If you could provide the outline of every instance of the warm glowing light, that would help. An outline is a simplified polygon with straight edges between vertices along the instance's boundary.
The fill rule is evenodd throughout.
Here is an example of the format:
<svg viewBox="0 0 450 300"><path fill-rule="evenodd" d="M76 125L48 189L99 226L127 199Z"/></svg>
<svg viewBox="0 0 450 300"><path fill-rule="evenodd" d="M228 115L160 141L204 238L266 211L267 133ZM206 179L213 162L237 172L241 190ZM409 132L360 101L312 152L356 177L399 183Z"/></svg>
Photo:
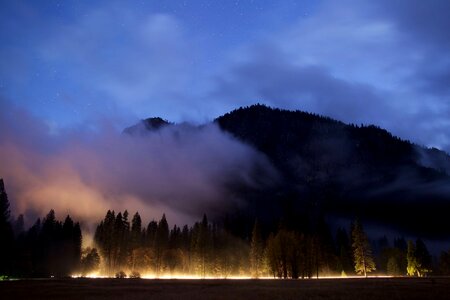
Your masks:
<svg viewBox="0 0 450 300"><path fill-rule="evenodd" d="M102 275L98 273L90 273L86 275L79 274L71 275L72 278L109 278L108 276Z"/></svg>
<svg viewBox="0 0 450 300"><path fill-rule="evenodd" d="M315 278L310 278L313 279L352 279L365 279L366 277L362 276L353 275L349 276L348 275L346 276L319 276L319 278L313 277ZM369 275L367 278L392 278L396 276L382 275Z"/></svg>
<svg viewBox="0 0 450 300"><path fill-rule="evenodd" d="M150 273L146 273L139 278L144 279L151 279L184 280L217 280L221 279L236 280L249 280L253 279L264 280L281 280L281 278L275 278L271 276L254 278L255 277L247 276L204 276L185 274L165 274L157 276L156 274ZM320 276L309 278L312 279L337 279L341 280L350 279L364 279L364 276ZM108 276L97 273L92 273L85 275L77 274L70 276L73 278L114 278L114 276ZM393 278L396 276L380 275L372 275L367 278Z"/></svg>
<svg viewBox="0 0 450 300"><path fill-rule="evenodd" d="M165 274L157 276L156 274L146 273L139 278L144 279L182 279L186 280L219 279L241 280L245 280L254 279L253 277L249 276L204 276L185 274ZM75 274L70 277L74 278L114 278L114 276L109 276L103 275L99 273L92 273L84 275L79 274ZM257 279L275 279L272 277L260 277Z"/></svg>
<svg viewBox="0 0 450 300"><path fill-rule="evenodd" d="M246 280L255 279L255 278L249 275L231 276L205 276L186 274L173 274L171 275L167 274L158 276L155 274L150 274L145 274L140 278L147 279L185 279L200 280L207 279L205 280L215 279L219 279L240 280ZM256 279L276 279L273 277L259 277Z"/></svg>

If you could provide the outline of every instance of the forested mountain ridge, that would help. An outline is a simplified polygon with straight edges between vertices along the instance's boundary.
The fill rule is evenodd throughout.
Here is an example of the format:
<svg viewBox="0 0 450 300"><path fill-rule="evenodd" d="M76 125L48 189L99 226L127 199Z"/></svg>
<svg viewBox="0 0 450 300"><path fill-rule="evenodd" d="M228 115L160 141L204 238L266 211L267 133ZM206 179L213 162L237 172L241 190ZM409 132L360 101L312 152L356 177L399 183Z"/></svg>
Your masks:
<svg viewBox="0 0 450 300"><path fill-rule="evenodd" d="M351 219L358 215L363 219L392 227L401 231L432 237L449 236L447 229L450 225L445 213L450 207L450 157L443 151L425 148L394 136L389 132L374 125L364 126L349 125L330 118L300 111L291 111L272 108L262 105L255 105L237 109L213 120L220 128L265 154L282 176L277 188L257 193L246 192L240 196L249 202L248 212L263 220L274 218L296 223L299 218L309 219L319 215ZM155 126L149 128L146 124L147 129L158 130Z"/></svg>
<svg viewBox="0 0 450 300"><path fill-rule="evenodd" d="M264 153L278 165L286 161L286 157L295 156L310 164L316 164L320 167L324 167L330 173L340 166L350 166L371 164L390 168L411 165L418 167L427 167L433 169L438 173L448 173L450 169L450 157L444 152L434 148L430 149L419 146L395 136L385 130L374 125L363 126L349 125L331 118L300 111L292 111L270 108L263 105L255 105L238 109L219 117L215 120L221 127L243 141L251 144ZM431 171L429 176L441 176Z"/></svg>
<svg viewBox="0 0 450 300"><path fill-rule="evenodd" d="M289 185L288 189L304 202L313 202L328 214L351 217L356 215L385 224L392 224L402 230L410 230L415 233L430 235L446 234L444 225L446 217L443 211L450 207L449 173L450 157L444 152L434 149L428 149L396 137L387 131L373 125L365 126L348 125L330 118L299 111L290 111L270 108L262 105L254 105L249 107L237 109L220 117L215 120L223 130L228 131L241 140L252 145L267 155L276 167L283 175L283 181Z"/></svg>
<svg viewBox="0 0 450 300"><path fill-rule="evenodd" d="M173 124L159 117L151 117L153 118L148 118L135 125L128 127L123 130L124 133L129 134L131 135L136 134L140 131L141 128L145 128L147 130L157 130L168 125L169 125Z"/></svg>

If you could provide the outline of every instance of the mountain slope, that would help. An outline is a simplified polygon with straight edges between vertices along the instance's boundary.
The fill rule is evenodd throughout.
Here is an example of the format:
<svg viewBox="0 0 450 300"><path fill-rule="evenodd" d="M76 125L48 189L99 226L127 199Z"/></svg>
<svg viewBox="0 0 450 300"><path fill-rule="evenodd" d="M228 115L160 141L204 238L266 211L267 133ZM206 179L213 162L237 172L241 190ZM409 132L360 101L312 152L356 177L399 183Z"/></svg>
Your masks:
<svg viewBox="0 0 450 300"><path fill-rule="evenodd" d="M143 133L145 129L146 130L149 131L158 130L169 125L173 124L159 117L151 117L153 118L148 118L142 121L135 125L128 127L123 130L123 133L134 135Z"/></svg>
<svg viewBox="0 0 450 300"><path fill-rule="evenodd" d="M401 230L408 230L426 235L435 235L447 234L447 212L450 207L450 179L448 175L449 156L443 152L436 149L427 149L397 138L385 130L372 125L360 127L346 124L329 118L298 111L289 111L269 108L261 105L256 105L238 109L216 119L219 126L241 140L252 145L267 155L284 176L283 180L290 191L301 202L319 206L322 211L340 217L345 216L351 218L358 216L375 221L394 225Z"/></svg>
<svg viewBox="0 0 450 300"><path fill-rule="evenodd" d="M449 238L450 218L446 217L450 209L450 158L446 153L436 149L428 149L398 138L383 129L373 126L360 126L350 125L325 117L299 111L290 111L270 108L262 105L255 105L245 108L240 108L217 118L214 122L223 130L229 133L241 141L252 146L266 156L281 176L276 185L258 190L246 189L235 185L227 187L247 204L242 211L229 213L251 220L255 217L273 226L281 220L290 226L312 228L323 215L331 220L351 220L357 217L405 233L409 233L426 237ZM156 122L162 126L154 126L146 119L142 125L127 128L124 132L132 134L138 127L143 125L148 130L157 130L163 126L171 126L168 122ZM251 226L251 224L241 224L238 226Z"/></svg>

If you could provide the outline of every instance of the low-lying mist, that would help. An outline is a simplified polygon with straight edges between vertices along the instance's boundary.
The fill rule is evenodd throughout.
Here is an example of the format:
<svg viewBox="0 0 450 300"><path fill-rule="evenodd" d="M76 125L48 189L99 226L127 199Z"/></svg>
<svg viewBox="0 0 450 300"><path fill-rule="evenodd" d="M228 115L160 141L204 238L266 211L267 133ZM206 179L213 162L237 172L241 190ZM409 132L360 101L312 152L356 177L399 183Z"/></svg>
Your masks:
<svg viewBox="0 0 450 300"><path fill-rule="evenodd" d="M156 219L165 213L171 223L189 223L200 218L203 213L212 214L218 213L229 207L243 203L228 190L227 186L235 182L253 188L270 182L261 182L261 178L276 180L276 173L264 156L221 130L213 123L201 127L184 124L167 126L158 130L139 135L122 134L107 122L91 123L83 129L64 129L56 132L52 127L23 110L18 109L5 102L0 102L0 177L4 178L12 209L13 216L23 213L27 216L43 216L52 208L61 218L67 213L81 220L88 226L98 223L108 209L138 211L145 220ZM264 172L264 176L259 172L258 181L254 179L255 169Z"/></svg>

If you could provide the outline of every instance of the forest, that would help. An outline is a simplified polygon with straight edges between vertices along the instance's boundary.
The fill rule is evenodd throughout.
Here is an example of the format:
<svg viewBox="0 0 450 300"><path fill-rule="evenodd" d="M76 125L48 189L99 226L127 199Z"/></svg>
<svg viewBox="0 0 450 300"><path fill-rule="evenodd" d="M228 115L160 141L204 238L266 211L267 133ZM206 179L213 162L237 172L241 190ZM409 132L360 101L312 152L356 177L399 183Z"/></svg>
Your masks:
<svg viewBox="0 0 450 300"><path fill-rule="evenodd" d="M382 275L401 276L419 276L450 275L450 250L442 252L437 259L431 256L425 243L420 239L408 241L401 237L394 239L391 244L386 236L376 240L369 239L360 221L355 220L348 229L340 228L334 233L325 221L320 217L315 230L304 231L289 225L282 220L273 228L261 226L256 219L251 230L236 233L236 227L232 221L219 223L208 221L207 215L192 225L170 227L165 215L158 221L153 220L145 225L137 211L130 219L128 211L120 212L108 211L96 228L93 246L83 248L80 224L67 215L62 222L58 220L55 211L51 210L44 218L38 220L28 229L24 229L24 219L22 214L13 220L10 215L9 203L3 180L0 180L0 228L1 232L0 273L2 279L15 278L34 278L102 275L110 277L126 277L135 278L147 276L155 277L185 274L202 278L216 277L225 278L233 276L288 278L310 278L326 276Z"/></svg>
<svg viewBox="0 0 450 300"><path fill-rule="evenodd" d="M280 174L280 181L271 187L266 184L257 192L247 191L242 197L259 219L263 221L275 217L281 218L291 211L304 214L306 218L316 213L309 208L316 207L323 215L335 215L351 219L357 216L366 222L371 221L399 229L402 233L429 238L450 238L448 230L450 220L444 213L450 209L450 195L446 190L450 177L450 156L444 152L437 149L430 149L400 138L384 129L374 125L360 124L346 124L328 117L301 111L293 111L268 107L264 105L253 105L234 110L219 117L214 121L222 129L265 155ZM258 179L261 180L262 172L258 172Z"/></svg>

